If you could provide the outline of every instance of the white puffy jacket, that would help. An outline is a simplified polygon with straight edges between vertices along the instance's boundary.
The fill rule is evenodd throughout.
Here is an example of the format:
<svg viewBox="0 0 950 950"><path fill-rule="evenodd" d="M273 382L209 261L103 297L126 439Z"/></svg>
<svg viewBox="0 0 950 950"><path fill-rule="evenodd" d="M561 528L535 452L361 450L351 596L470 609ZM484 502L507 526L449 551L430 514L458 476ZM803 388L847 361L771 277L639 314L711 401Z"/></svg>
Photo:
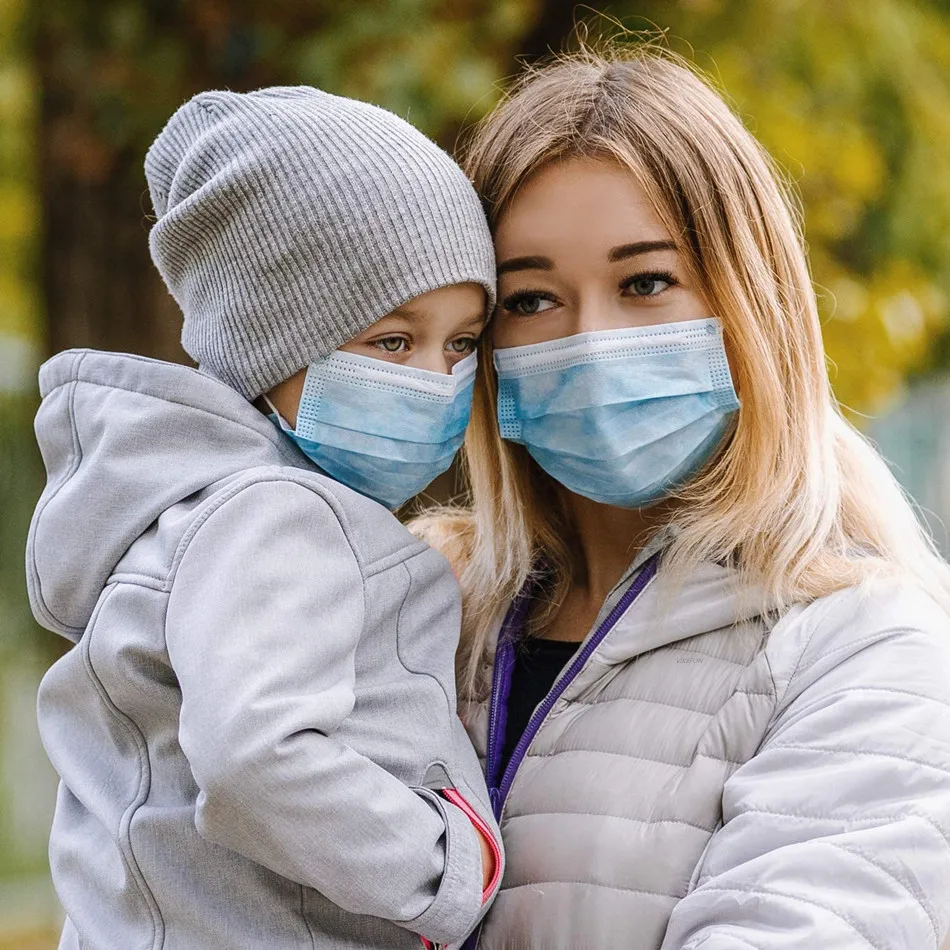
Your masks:
<svg viewBox="0 0 950 950"><path fill-rule="evenodd" d="M464 717L486 767L507 851L507 868L500 893L475 942L481 950L815 950L928 950L939 947L950 924L950 619L928 596L912 586L879 582L861 589L847 589L768 620L743 607L732 571L708 564L669 596L649 575L654 562L640 560L607 600L592 632L536 713L503 776L497 760L511 654L498 651L492 701L468 706ZM518 604L508 614L499 641L505 643L518 627Z"/></svg>

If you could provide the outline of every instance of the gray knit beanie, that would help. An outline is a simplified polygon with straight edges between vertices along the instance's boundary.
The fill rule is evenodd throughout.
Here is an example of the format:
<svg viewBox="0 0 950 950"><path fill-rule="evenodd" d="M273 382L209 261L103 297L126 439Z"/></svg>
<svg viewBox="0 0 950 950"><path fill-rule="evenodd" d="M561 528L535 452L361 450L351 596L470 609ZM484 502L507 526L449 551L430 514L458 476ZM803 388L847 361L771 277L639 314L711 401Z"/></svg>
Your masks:
<svg viewBox="0 0 950 950"><path fill-rule="evenodd" d="M148 152L144 168L157 219L148 239L153 260L184 314L182 346L201 368L252 399L332 351L411 298L440 287L469 281L483 285L494 305L495 268L491 238L480 203L469 180L451 158L410 124L379 107L305 87L276 87L243 94L212 90L195 96L173 115Z"/></svg>

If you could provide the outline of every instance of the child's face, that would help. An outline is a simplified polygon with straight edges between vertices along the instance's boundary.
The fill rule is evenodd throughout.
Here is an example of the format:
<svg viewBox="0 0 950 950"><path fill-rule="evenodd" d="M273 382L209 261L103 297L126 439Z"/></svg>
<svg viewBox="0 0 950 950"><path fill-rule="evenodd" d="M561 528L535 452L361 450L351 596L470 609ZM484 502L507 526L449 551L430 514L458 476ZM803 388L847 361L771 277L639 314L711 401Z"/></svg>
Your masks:
<svg viewBox="0 0 950 950"><path fill-rule="evenodd" d="M339 348L344 351L440 373L450 374L454 365L474 351L487 319L487 296L483 287L475 283L463 283L441 288L419 295L379 320L362 333ZM306 375L305 368L266 394L279 412L292 426L296 426L296 416Z"/></svg>
<svg viewBox="0 0 950 950"><path fill-rule="evenodd" d="M486 293L479 284L465 283L436 289L416 297L378 321L361 334L339 348L344 351L445 374L451 373L453 366L473 352L486 321Z"/></svg>

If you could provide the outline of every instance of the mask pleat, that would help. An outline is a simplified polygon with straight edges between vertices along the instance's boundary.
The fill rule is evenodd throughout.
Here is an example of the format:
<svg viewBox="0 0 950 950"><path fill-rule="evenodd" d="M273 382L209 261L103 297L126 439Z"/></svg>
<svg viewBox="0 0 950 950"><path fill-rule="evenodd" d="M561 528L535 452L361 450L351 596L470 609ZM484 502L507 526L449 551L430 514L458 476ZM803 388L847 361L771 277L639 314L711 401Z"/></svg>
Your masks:
<svg viewBox="0 0 950 950"><path fill-rule="evenodd" d="M719 320L712 319L617 331L598 331L523 347L496 350L495 361L500 375L498 413L502 436L523 445L546 472L570 490L595 500L624 507L638 507L658 500L694 475L718 449L739 405L729 371Z"/></svg>

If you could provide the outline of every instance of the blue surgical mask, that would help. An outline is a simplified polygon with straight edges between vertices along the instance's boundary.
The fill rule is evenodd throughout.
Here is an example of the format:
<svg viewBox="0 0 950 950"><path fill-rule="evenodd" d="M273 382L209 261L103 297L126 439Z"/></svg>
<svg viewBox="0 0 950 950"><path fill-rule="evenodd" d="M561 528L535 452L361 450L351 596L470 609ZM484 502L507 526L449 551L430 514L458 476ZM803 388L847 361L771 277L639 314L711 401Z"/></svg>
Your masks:
<svg viewBox="0 0 950 950"><path fill-rule="evenodd" d="M308 368L294 429L276 413L271 417L315 464L329 476L394 510L423 489L436 477L447 470L460 447L470 414L477 357L474 353L457 363L450 375L410 367L338 350Z"/></svg>
<svg viewBox="0 0 950 950"><path fill-rule="evenodd" d="M682 322L586 333L536 344L495 350L494 361L498 376L498 418L502 438L524 445L541 468L569 490L602 503L625 508L643 507L662 499L691 478L714 454L730 429L739 405L725 353L721 323L714 318Z"/></svg>

